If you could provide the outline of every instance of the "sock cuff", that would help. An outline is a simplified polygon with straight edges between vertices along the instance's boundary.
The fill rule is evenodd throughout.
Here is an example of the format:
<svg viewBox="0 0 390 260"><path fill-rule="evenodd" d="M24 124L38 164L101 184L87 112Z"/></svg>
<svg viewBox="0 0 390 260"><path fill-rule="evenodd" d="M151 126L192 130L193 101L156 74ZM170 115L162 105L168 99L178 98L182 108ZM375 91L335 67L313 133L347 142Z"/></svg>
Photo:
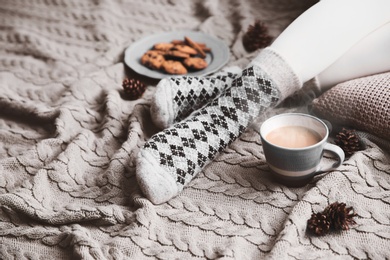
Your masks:
<svg viewBox="0 0 390 260"><path fill-rule="evenodd" d="M301 88L303 84L298 76L292 68L284 58L271 47L267 47L261 51L257 57L251 62L251 65L255 65L259 67L274 81L280 92L281 98L280 100L283 100Z"/></svg>

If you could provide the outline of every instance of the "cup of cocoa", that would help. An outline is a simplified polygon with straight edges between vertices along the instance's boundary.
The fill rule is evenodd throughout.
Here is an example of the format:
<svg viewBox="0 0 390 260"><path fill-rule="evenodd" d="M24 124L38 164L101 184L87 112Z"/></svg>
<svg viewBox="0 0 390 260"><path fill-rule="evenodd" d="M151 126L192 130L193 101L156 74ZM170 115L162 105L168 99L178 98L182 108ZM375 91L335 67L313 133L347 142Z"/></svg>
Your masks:
<svg viewBox="0 0 390 260"><path fill-rule="evenodd" d="M304 113L284 113L272 117L266 120L260 127L260 134L265 158L274 178L279 182L287 186L294 187L298 187L306 185L315 175L322 174L334 170L342 164L345 158L345 154L341 148L328 142L329 130L326 124L318 118ZM322 159L325 150L336 157L336 162L326 166Z"/></svg>

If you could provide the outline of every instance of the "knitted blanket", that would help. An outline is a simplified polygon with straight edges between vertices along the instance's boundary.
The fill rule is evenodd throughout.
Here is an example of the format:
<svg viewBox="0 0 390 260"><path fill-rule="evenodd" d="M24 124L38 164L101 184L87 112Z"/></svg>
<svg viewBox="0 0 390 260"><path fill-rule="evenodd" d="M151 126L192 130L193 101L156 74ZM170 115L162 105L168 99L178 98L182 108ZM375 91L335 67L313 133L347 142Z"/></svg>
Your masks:
<svg viewBox="0 0 390 260"><path fill-rule="evenodd" d="M143 196L135 179L135 156L145 141L159 130L150 122L150 100L158 81L134 74L123 62L124 51L129 45L145 36L164 31L187 30L201 31L222 39L230 47L231 57L227 66L244 66L256 53L247 53L242 46L242 34L258 18L267 25L272 36L276 36L297 16L316 1L270 0L239 0L223 1L131 0L123 1L93 0L2 0L0 9L0 259L121 259L381 259L390 258L390 153L373 139L366 139L367 149L355 153L337 170L315 178L306 187L290 188L274 183L270 178L261 145L258 128L262 120L271 114L283 111L307 111L307 96L303 95L264 116L226 149L210 164L176 197L161 205L154 205ZM313 213L321 211L336 200L354 208L356 224L346 231L329 233L323 236L313 236L307 232L307 221ZM121 83L125 77L137 77L147 83L148 87L142 98L132 101L123 96Z"/></svg>

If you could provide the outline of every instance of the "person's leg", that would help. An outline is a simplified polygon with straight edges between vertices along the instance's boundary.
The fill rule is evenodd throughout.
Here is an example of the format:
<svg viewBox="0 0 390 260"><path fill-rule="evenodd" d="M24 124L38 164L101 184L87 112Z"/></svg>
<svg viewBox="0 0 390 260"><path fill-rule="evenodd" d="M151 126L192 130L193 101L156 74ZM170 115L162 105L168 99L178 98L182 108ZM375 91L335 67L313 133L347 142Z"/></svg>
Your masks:
<svg viewBox="0 0 390 260"><path fill-rule="evenodd" d="M329 89L339 83L349 80L357 78L390 71L390 23L387 24L374 31L358 43L340 58L317 76L320 87L323 90Z"/></svg>
<svg viewBox="0 0 390 260"><path fill-rule="evenodd" d="M257 115L276 105L282 100L300 88L301 84L295 74L282 58L270 49L265 49L242 72L240 76L234 79L230 87L206 106L196 111L184 120L175 124L150 138L140 150L137 157L136 176L142 191L150 201L156 204L162 203L177 195L217 154L223 150L241 134Z"/></svg>
<svg viewBox="0 0 390 260"><path fill-rule="evenodd" d="M390 22L390 1L386 0L345 0L341 1L337 0L323 0L310 8L289 25L272 44L271 47L287 61L303 83L318 75L351 49L364 38L384 25Z"/></svg>
<svg viewBox="0 0 390 260"><path fill-rule="evenodd" d="M241 75L233 80L231 86L217 98L188 118L155 135L141 148L137 160L137 179L144 194L154 203L162 203L177 195L190 180L221 151L241 134L256 116L277 104L302 86L302 83L316 76L339 58L357 42L376 29L390 20L389 14L383 12L382 8L388 10L388 0L378 0L374 3L380 7L371 8L372 1L368 0L324 0L318 4L313 6L286 29L272 46L263 50L243 71ZM367 12L375 13L370 21L361 18L367 16ZM345 31L351 32L350 37ZM314 33L317 29L322 31Z"/></svg>

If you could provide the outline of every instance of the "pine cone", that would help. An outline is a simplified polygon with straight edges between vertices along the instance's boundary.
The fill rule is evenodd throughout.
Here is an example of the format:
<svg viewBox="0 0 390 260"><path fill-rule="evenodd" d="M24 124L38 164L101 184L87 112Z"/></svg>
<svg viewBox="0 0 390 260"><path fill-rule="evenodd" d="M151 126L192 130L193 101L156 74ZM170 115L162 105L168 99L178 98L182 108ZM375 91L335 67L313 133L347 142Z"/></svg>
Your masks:
<svg viewBox="0 0 390 260"><path fill-rule="evenodd" d="M123 80L122 85L123 88L126 95L127 96L132 100L139 99L137 98L141 97L144 92L146 88L146 85L142 82L139 80L131 78L131 79L126 78L126 79Z"/></svg>
<svg viewBox="0 0 390 260"><path fill-rule="evenodd" d="M350 129L342 128L342 130L337 134L336 135L335 144L339 146L345 153L348 156L352 155L353 153L362 149L362 146L360 141L354 130Z"/></svg>
<svg viewBox="0 0 390 260"><path fill-rule="evenodd" d="M317 213L313 213L310 218L307 222L307 227L309 231L315 234L320 236L325 234L332 230L335 231L348 230L350 226L357 223L352 219L358 214L349 212L353 210L352 206L347 208L345 203L340 203L336 202L329 205L325 208L323 212Z"/></svg>
<svg viewBox="0 0 390 260"><path fill-rule="evenodd" d="M356 224L356 222L352 219L358 214L349 212L353 210L352 206L347 208L345 203L341 203L335 202L326 207L323 213L323 214L327 215L331 223L331 228L334 230L348 230L350 225Z"/></svg>
<svg viewBox="0 0 390 260"><path fill-rule="evenodd" d="M325 214L319 213L313 213L307 223L309 231L313 232L315 234L320 236L325 234L329 232L331 223L330 222Z"/></svg>
<svg viewBox="0 0 390 260"><path fill-rule="evenodd" d="M268 34L268 29L265 25L265 24L258 20L256 20L254 24L249 26L247 32L244 34L243 39L243 43L244 47L248 52L252 52L258 49L264 48L268 46L271 42L273 38Z"/></svg>

